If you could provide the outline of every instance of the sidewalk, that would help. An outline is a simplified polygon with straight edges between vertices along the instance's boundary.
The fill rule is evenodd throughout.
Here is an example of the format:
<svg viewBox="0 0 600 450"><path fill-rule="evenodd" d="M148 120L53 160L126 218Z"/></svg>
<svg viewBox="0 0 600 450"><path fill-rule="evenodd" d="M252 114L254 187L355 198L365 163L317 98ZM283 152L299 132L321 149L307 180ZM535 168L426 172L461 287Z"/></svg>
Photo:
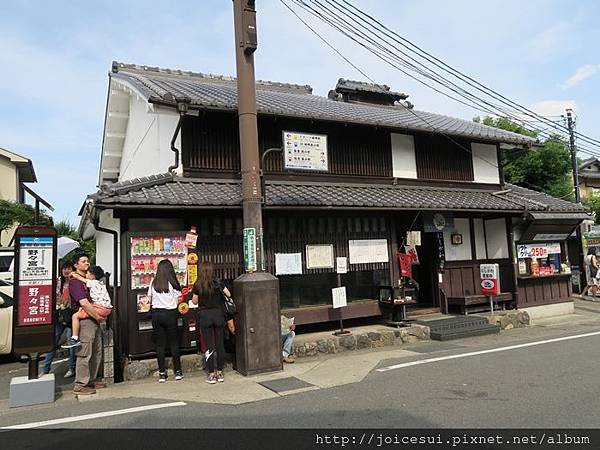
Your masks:
<svg viewBox="0 0 600 450"><path fill-rule="evenodd" d="M94 395L76 398L70 390L63 390L55 405L64 407L73 402L93 402L99 400L133 399L164 400L236 405L281 397L302 392L329 388L359 382L367 376L379 365L387 361L410 361L452 352L509 345L530 340L551 338L579 331L586 332L600 330L600 302L593 302L582 299L575 299L575 314L539 319L528 327L503 331L499 334L456 340L448 342L422 341L397 347L372 348L334 354L321 354L317 357L299 358L295 364L286 364L281 372L245 377L229 369L225 371L226 381L215 385L206 384L203 371L186 373L184 379L176 382L170 378L166 384L158 384L156 377L116 384L100 390ZM361 327L357 327L354 333L362 333ZM5 409L4 402L0 402L0 410Z"/></svg>

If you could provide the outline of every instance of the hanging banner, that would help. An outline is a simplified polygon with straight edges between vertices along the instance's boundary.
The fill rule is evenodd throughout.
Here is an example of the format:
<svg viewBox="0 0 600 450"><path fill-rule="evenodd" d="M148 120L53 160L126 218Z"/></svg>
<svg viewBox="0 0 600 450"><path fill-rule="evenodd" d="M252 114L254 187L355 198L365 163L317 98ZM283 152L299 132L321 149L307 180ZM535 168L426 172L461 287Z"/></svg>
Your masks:
<svg viewBox="0 0 600 450"><path fill-rule="evenodd" d="M198 269L198 257L197 253L193 252L189 252L187 256L187 275L188 285L194 285L197 279Z"/></svg>

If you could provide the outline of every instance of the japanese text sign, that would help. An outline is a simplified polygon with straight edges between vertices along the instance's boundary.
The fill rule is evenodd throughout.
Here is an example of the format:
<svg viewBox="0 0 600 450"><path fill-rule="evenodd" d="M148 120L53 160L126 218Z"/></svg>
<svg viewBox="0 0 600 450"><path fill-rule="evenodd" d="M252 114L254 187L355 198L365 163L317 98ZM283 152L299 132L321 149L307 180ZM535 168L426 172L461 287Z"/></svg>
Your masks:
<svg viewBox="0 0 600 450"><path fill-rule="evenodd" d="M484 295L497 295L500 293L499 264L480 264L480 281L481 293Z"/></svg>
<svg viewBox="0 0 600 450"><path fill-rule="evenodd" d="M53 300L53 271L54 249L54 238L45 236L24 236L19 238L19 264L17 276L18 292L17 325L23 326L52 324Z"/></svg>

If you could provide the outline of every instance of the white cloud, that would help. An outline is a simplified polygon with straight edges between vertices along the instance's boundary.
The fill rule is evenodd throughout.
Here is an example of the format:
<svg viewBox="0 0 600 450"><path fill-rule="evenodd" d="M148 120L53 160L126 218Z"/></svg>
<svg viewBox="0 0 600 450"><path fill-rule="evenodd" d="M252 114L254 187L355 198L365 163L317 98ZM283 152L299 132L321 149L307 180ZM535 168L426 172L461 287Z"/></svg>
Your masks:
<svg viewBox="0 0 600 450"><path fill-rule="evenodd" d="M565 114L565 109L572 109L573 111L577 111L577 103L573 100L544 100L532 104L527 107L540 115L548 117L551 116L557 116Z"/></svg>
<svg viewBox="0 0 600 450"><path fill-rule="evenodd" d="M578 68L573 76L566 80L562 85L562 89L567 89L575 86L584 80L594 75L600 71L600 64L588 64Z"/></svg>

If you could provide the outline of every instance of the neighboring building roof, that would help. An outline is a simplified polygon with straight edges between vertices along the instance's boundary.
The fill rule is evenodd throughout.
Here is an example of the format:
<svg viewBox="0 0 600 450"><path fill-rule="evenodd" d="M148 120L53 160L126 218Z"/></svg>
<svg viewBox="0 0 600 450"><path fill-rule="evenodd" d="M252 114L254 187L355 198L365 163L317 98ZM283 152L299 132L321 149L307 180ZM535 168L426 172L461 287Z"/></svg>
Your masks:
<svg viewBox="0 0 600 450"><path fill-rule="evenodd" d="M591 157L581 162L583 163L580 164L579 170L584 170L595 164L598 165L600 165L600 161L596 158L595 157Z"/></svg>
<svg viewBox="0 0 600 450"><path fill-rule="evenodd" d="M580 205L527 189L512 185L506 185L507 189L499 192L487 189L454 188L408 185L351 184L307 182L268 181L266 185L266 207L282 208L289 207L369 208L382 209L476 211L537 212L557 212L586 213L586 209ZM162 207L240 207L242 202L240 181L231 180L212 180L187 178L166 174L161 174L106 186L95 194L89 197L95 205L107 207L149 206Z"/></svg>
<svg viewBox="0 0 600 450"><path fill-rule="evenodd" d="M427 112L411 110L401 105L390 106L337 101L324 97L313 95L311 87L271 82L257 82L257 110L259 114L313 119L318 120L378 126L405 131L439 132L471 139L506 143L530 145L536 142L533 138L469 121ZM191 108L236 111L237 107L237 86L235 78L186 72L120 63L113 63L113 71L110 75L111 79L129 85L149 102L154 103L175 106L178 99L189 99ZM363 89L366 83L360 85ZM359 86L352 84L354 88Z"/></svg>
<svg viewBox="0 0 600 450"><path fill-rule="evenodd" d="M26 157L22 156L18 154L3 148L0 148L0 157L4 157L10 160L16 167L19 173L19 181L24 182L37 182L36 176L32 161Z"/></svg>

